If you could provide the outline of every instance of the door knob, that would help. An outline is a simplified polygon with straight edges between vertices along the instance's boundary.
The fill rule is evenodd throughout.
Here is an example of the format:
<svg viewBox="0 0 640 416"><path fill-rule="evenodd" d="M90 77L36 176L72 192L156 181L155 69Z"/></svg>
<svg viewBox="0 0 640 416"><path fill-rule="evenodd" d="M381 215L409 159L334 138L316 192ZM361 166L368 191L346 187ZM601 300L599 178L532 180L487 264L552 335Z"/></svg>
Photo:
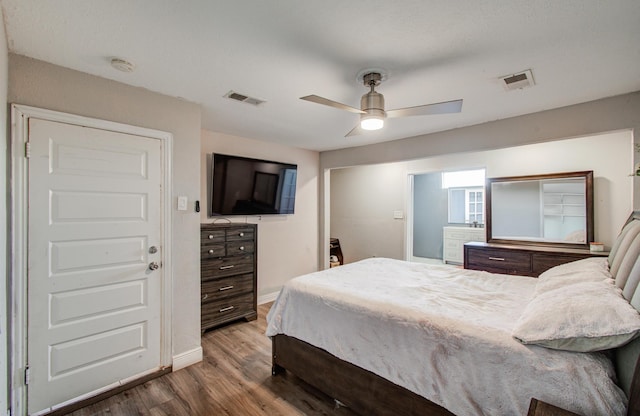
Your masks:
<svg viewBox="0 0 640 416"><path fill-rule="evenodd" d="M150 271L151 270L157 270L159 268L159 264L156 262L151 262L148 267Z"/></svg>

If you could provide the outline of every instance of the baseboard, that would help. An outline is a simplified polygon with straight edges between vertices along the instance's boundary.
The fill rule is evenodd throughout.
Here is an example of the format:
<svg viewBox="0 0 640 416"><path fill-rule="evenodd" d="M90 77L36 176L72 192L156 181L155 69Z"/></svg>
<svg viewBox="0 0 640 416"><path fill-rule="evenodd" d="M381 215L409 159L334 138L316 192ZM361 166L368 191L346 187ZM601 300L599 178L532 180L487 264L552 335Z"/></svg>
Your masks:
<svg viewBox="0 0 640 416"><path fill-rule="evenodd" d="M270 302L275 301L280 291L276 291L276 292L269 293L264 295L258 296L257 302L259 305Z"/></svg>
<svg viewBox="0 0 640 416"><path fill-rule="evenodd" d="M178 370L199 362L203 360L203 351L202 347L198 347L194 349L173 356L173 372Z"/></svg>

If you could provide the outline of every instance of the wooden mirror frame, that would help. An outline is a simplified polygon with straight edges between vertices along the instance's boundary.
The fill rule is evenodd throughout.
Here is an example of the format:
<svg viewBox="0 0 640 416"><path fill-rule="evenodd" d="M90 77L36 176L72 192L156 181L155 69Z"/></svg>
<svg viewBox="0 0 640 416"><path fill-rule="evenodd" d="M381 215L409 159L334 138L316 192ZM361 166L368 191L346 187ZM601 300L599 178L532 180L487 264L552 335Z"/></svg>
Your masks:
<svg viewBox="0 0 640 416"><path fill-rule="evenodd" d="M547 246L570 248L589 248L589 244L594 241L594 212L593 171L581 171L577 172L572 172L522 176L491 178L487 178L486 182L485 191L486 216L485 222L487 242L492 243ZM503 238L494 238L492 234L492 204L491 191L493 183L510 182L539 181L553 179L563 179L565 178L570 179L581 178L585 178L586 239L585 243L568 243L542 240L538 241Z"/></svg>

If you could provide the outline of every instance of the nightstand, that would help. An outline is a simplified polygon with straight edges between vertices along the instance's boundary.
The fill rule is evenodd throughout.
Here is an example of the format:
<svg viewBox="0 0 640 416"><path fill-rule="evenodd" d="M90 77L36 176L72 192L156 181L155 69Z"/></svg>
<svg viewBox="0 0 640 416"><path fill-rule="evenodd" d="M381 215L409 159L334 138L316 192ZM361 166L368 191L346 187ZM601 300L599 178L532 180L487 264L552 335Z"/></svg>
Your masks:
<svg viewBox="0 0 640 416"><path fill-rule="evenodd" d="M529 410L527 416L579 416L578 414L568 411L544 402L534 398L532 398L530 404Z"/></svg>

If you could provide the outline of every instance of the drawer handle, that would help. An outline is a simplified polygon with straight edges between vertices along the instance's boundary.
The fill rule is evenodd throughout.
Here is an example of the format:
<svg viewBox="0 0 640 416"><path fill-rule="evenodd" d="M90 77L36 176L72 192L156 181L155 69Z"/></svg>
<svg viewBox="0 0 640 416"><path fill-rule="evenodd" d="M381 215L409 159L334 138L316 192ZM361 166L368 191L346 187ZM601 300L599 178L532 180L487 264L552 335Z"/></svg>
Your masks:
<svg viewBox="0 0 640 416"><path fill-rule="evenodd" d="M500 257L489 257L489 260L500 261L505 261L505 259Z"/></svg>
<svg viewBox="0 0 640 416"><path fill-rule="evenodd" d="M240 246L239 249L240 251L244 251L245 249L245 247L244 246Z"/></svg>
<svg viewBox="0 0 640 416"><path fill-rule="evenodd" d="M230 286L227 286L219 288L219 291L224 291L229 290L234 288L234 286L232 285L228 285Z"/></svg>
<svg viewBox="0 0 640 416"><path fill-rule="evenodd" d="M219 270L225 270L229 269L234 268L234 265L229 265L225 266L221 266L220 265Z"/></svg>
<svg viewBox="0 0 640 416"><path fill-rule="evenodd" d="M239 237L244 237L244 233L242 232L240 232L239 235Z"/></svg>
<svg viewBox="0 0 640 416"><path fill-rule="evenodd" d="M203 301L207 299L208 298L208 294L205 294L202 298Z"/></svg>
<svg viewBox="0 0 640 416"><path fill-rule="evenodd" d="M235 309L234 308L234 306L230 306L223 308L218 311L221 313Z"/></svg>
<svg viewBox="0 0 640 416"><path fill-rule="evenodd" d="M209 239L213 239L215 237L211 234L209 234L208 237Z"/></svg>
<svg viewBox="0 0 640 416"><path fill-rule="evenodd" d="M214 253L214 251L215 250L212 249L208 250L208 253L211 255L215 254Z"/></svg>

